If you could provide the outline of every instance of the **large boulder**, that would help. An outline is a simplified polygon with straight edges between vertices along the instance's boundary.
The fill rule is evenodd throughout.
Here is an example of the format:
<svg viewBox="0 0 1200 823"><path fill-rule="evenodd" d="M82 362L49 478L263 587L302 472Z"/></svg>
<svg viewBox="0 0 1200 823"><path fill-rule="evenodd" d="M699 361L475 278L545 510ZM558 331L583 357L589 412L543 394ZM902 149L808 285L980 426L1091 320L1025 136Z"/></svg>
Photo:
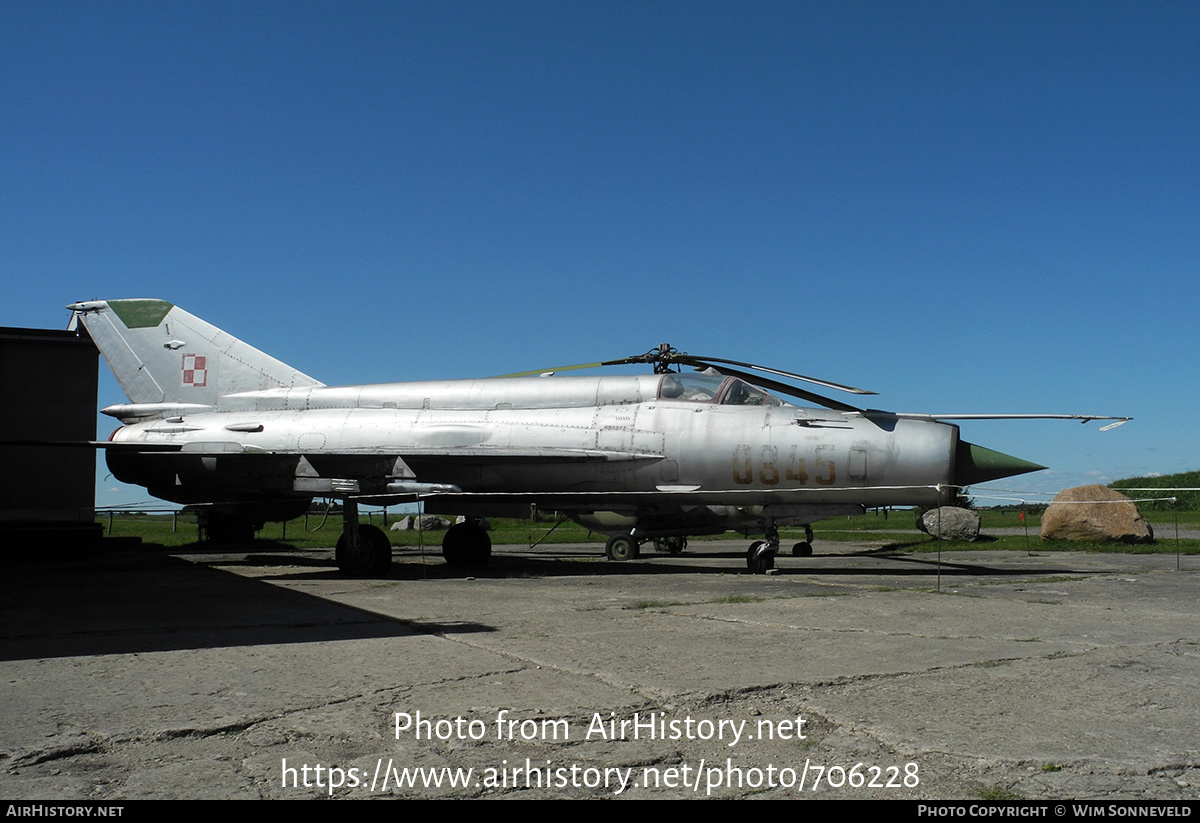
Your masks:
<svg viewBox="0 0 1200 823"><path fill-rule="evenodd" d="M1094 542L1141 543L1153 542L1153 529L1139 514L1135 505L1124 495L1103 485L1090 485L1063 490L1056 496L1042 517L1041 538L1048 539Z"/></svg>
<svg viewBox="0 0 1200 823"><path fill-rule="evenodd" d="M448 520L434 515L424 515L419 517L408 515L392 523L390 531L408 531L412 530L425 531L436 531L448 529L452 523Z"/></svg>
<svg viewBox="0 0 1200 823"><path fill-rule="evenodd" d="M491 531L492 527L489 520L486 518L469 518L463 515L458 515L454 521L456 525L469 522L474 522L486 531Z"/></svg>
<svg viewBox="0 0 1200 823"><path fill-rule="evenodd" d="M976 511L955 507L939 507L926 512L917 520L917 528L926 533L942 539L954 541L975 541L979 538L980 516Z"/></svg>

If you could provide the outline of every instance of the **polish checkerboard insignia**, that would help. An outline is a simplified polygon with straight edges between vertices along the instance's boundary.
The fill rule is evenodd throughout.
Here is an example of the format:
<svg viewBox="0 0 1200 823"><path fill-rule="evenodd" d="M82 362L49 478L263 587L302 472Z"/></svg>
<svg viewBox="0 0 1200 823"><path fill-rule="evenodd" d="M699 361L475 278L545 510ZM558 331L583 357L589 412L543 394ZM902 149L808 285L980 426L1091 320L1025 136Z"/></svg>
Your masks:
<svg viewBox="0 0 1200 823"><path fill-rule="evenodd" d="M185 354L182 358L182 383L186 386L206 387L207 383L206 355Z"/></svg>

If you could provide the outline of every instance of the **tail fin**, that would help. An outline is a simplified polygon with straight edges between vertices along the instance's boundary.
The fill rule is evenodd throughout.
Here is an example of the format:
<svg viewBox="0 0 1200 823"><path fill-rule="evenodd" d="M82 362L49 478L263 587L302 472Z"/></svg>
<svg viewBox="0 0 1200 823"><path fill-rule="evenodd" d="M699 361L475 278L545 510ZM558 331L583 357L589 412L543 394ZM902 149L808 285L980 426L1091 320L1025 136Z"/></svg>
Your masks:
<svg viewBox="0 0 1200 823"><path fill-rule="evenodd" d="M320 386L324 385L166 301L151 299L120 300L80 302L67 307L75 313L71 322L81 321L111 368L130 401L135 404L191 404L216 406L217 398L231 393L280 388Z"/></svg>

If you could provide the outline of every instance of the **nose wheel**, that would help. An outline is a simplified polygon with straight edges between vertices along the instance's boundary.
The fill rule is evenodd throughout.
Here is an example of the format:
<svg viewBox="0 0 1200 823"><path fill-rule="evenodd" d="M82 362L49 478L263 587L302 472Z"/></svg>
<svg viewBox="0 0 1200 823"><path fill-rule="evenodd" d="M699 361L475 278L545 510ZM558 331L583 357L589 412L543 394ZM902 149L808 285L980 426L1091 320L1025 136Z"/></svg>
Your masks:
<svg viewBox="0 0 1200 823"><path fill-rule="evenodd" d="M747 567L751 574L766 574L775 568L775 558L778 552L780 543L777 529L773 523L769 523L765 530L765 540L753 542L747 551Z"/></svg>
<svg viewBox="0 0 1200 823"><path fill-rule="evenodd" d="M796 557L810 557L813 553L812 543L814 535L811 525L805 525L805 540L794 544L792 548L792 555Z"/></svg>
<svg viewBox="0 0 1200 823"><path fill-rule="evenodd" d="M764 541L754 541L747 551L747 565L751 574L764 574L775 568L775 556L778 550L778 542Z"/></svg>

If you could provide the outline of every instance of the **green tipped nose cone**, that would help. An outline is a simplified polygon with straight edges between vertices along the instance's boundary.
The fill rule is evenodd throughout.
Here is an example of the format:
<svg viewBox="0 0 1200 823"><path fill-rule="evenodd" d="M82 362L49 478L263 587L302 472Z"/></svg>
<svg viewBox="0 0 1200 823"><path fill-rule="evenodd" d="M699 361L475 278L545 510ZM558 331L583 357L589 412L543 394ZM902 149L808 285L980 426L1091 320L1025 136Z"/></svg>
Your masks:
<svg viewBox="0 0 1200 823"><path fill-rule="evenodd" d="M955 464L955 484L965 486L1044 469L1047 467L960 440L957 446Z"/></svg>

